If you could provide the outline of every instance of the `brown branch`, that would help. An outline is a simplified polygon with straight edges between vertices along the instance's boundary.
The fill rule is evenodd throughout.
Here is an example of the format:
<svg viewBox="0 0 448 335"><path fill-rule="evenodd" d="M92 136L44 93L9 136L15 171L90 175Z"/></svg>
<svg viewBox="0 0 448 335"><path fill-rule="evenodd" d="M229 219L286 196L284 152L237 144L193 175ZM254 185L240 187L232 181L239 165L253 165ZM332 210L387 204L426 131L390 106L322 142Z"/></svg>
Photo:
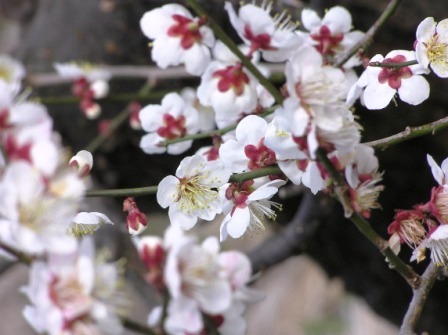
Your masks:
<svg viewBox="0 0 448 335"><path fill-rule="evenodd" d="M363 143L377 149L385 150L390 146L403 142L407 140L415 138L429 134L434 134L438 131L448 127L448 117L446 117L424 125L413 127L408 127L403 131L394 135L381 139L369 142Z"/></svg>
<svg viewBox="0 0 448 335"><path fill-rule="evenodd" d="M377 234L371 226L368 221L363 218L360 214L353 210L350 203L347 198L347 194L348 186L343 176L335 168L327 156L326 152L321 149L319 149L316 154L317 157L332 178L335 190L335 194L340 202L344 207L347 218L353 222L360 232L372 242L382 254L386 257L393 268L407 281L410 286L414 288L418 287L420 280L419 275L407 264L400 259L388 246L387 241Z"/></svg>
<svg viewBox="0 0 448 335"><path fill-rule="evenodd" d="M34 255L30 255L23 252L0 241L0 249L2 249L13 256L19 261L24 264L29 265L33 262L32 261L38 258L38 256Z"/></svg>
<svg viewBox="0 0 448 335"><path fill-rule="evenodd" d="M431 262L428 266L424 273L421 277L421 282L418 288L413 289L413 297L411 301L407 311L404 317L400 330L399 335L415 335L415 328L417 323L420 318L422 312L426 301L430 291L438 277L441 272L441 268Z"/></svg>

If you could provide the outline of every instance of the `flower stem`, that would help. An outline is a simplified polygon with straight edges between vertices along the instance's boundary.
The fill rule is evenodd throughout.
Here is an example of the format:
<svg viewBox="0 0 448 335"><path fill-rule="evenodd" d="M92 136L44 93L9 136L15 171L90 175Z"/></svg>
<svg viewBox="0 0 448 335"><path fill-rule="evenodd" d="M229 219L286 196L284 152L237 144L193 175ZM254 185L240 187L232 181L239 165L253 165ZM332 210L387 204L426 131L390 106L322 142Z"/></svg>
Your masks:
<svg viewBox="0 0 448 335"><path fill-rule="evenodd" d="M137 196L141 196L155 194L157 191L158 186L149 186L147 187L134 188L120 189L94 190L87 190L85 196L88 197L120 197Z"/></svg>
<svg viewBox="0 0 448 335"><path fill-rule="evenodd" d="M377 32L393 14L401 1L402 0L391 0L386 8L374 24L370 28L359 42L355 44L352 48L335 60L334 65L336 67L340 67L344 65L348 60L360 50L365 50L369 47L372 42L374 36Z"/></svg>
<svg viewBox="0 0 448 335"><path fill-rule="evenodd" d="M122 318L121 320L123 325L126 329L128 329L137 333L148 335L156 335L157 333L153 330L145 325L132 320L126 318Z"/></svg>
<svg viewBox="0 0 448 335"><path fill-rule="evenodd" d="M414 288L418 287L420 280L419 275L408 265L404 262L389 248L386 240L385 240L375 232L369 223L358 213L351 208L351 213L348 217L355 225L362 234L367 237L388 260L393 268L404 277L410 286ZM328 158L326 152L321 149L317 150L317 157L330 175L336 188L337 187L341 187L348 189L347 184L344 178L336 169ZM343 198L347 196L347 192L335 192L339 200L345 207L349 202Z"/></svg>
<svg viewBox="0 0 448 335"><path fill-rule="evenodd" d="M363 143L377 149L385 150L391 146L408 140L429 134L434 134L438 131L444 129L448 127L448 117L446 117L424 125L413 127L408 127L403 131L394 135L374 141Z"/></svg>
<svg viewBox="0 0 448 335"><path fill-rule="evenodd" d="M235 43L232 40L225 32L207 13L199 4L196 0L186 0L186 2L199 16L203 17L207 17L208 22L210 27L218 38L239 58L244 66L257 78L261 85L263 85L274 98L277 104L281 104L284 99L279 91L255 66L239 49Z"/></svg>
<svg viewBox="0 0 448 335"><path fill-rule="evenodd" d="M149 195L157 193L158 186L150 186L146 187L121 189L95 190L87 190L85 196L88 197L119 197L136 196L140 196ZM282 173L280 169L276 166L268 167L256 170L232 175L229 180L231 182L236 182L241 183L245 181L270 175L276 175Z"/></svg>
<svg viewBox="0 0 448 335"><path fill-rule="evenodd" d="M29 265L33 262L32 261L38 258L36 255L31 255L27 254L8 245L0 241L0 249L4 249L3 250L17 258L17 260L24 264Z"/></svg>
<svg viewBox="0 0 448 335"><path fill-rule="evenodd" d="M409 66L418 64L418 61L416 60L410 60L410 61L395 63L392 62L388 63L379 62L379 61L375 62L371 62L367 65L369 66L374 67L379 67L397 69Z"/></svg>

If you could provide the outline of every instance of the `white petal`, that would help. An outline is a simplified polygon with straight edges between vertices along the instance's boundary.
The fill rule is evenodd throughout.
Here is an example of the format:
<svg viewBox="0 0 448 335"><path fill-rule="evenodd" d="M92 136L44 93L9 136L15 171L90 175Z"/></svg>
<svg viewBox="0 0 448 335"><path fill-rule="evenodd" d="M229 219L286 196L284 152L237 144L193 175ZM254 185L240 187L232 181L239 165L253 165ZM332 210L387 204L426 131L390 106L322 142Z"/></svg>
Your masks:
<svg viewBox="0 0 448 335"><path fill-rule="evenodd" d="M234 238L238 238L242 236L245 232L250 222L250 212L248 207L244 207L246 208L237 208L234 212L230 220L227 224L227 231L230 236Z"/></svg>
<svg viewBox="0 0 448 335"><path fill-rule="evenodd" d="M429 96L430 88L428 83L425 78L419 75L414 75L407 79L402 80L401 86L398 90L398 93L401 100L408 103L412 105L417 105L421 103L426 100Z"/></svg>
<svg viewBox="0 0 448 335"><path fill-rule="evenodd" d="M389 104L393 97L396 92L396 90L390 87L387 83L381 85L379 82L375 82L369 84L366 88L363 95L364 103L368 109L375 110L385 108Z"/></svg>
<svg viewBox="0 0 448 335"><path fill-rule="evenodd" d="M427 157L427 161L430 167L435 180L437 181L439 185L443 185L444 183L444 173L442 170L430 155L428 153Z"/></svg>
<svg viewBox="0 0 448 335"><path fill-rule="evenodd" d="M159 183L157 191L157 199L158 203L162 208L166 208L174 203L178 201L179 193L179 183L180 185L179 179L171 175L166 177Z"/></svg>
<svg viewBox="0 0 448 335"><path fill-rule="evenodd" d="M169 207L169 212L168 212L171 224L184 230L188 230L194 227L197 222L198 218L195 216L187 215L181 211L178 207L178 203L175 203Z"/></svg>
<svg viewBox="0 0 448 335"><path fill-rule="evenodd" d="M418 25L416 33L416 37L417 41L422 42L428 42L434 35L436 31L436 25L434 20L432 17L428 17L425 19Z"/></svg>
<svg viewBox="0 0 448 335"><path fill-rule="evenodd" d="M320 18L315 11L308 9L303 9L301 15L301 20L303 25L307 30L311 32L315 29L319 27L321 24L321 20Z"/></svg>
<svg viewBox="0 0 448 335"><path fill-rule="evenodd" d="M335 6L330 9L325 15L322 21L322 25L327 25L330 30L333 34L338 33L346 33L350 31L352 27L352 19L350 13L344 8L339 6Z"/></svg>

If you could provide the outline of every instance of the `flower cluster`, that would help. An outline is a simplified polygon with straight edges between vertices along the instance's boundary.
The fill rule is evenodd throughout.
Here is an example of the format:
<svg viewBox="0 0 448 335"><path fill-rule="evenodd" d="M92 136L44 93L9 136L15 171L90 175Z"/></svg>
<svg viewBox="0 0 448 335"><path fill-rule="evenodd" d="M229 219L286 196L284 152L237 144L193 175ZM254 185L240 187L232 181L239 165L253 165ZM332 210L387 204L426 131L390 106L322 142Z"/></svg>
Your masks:
<svg viewBox="0 0 448 335"><path fill-rule="evenodd" d="M72 92L80 101L80 107L84 114L89 119L95 119L99 117L101 112L101 108L99 104L95 102L95 99L100 99L106 97L109 91L109 86L108 81L111 77L111 75L108 71L101 68L85 62L71 62L69 63L55 63L54 66L57 72L61 77L66 78L72 81Z"/></svg>
<svg viewBox="0 0 448 335"><path fill-rule="evenodd" d="M415 260L419 262L425 259L425 250L430 248L431 254L431 260L436 264L440 266L448 264L448 159L444 159L440 168L431 156L427 154L427 160L433 175L439 186L432 188L431 197L427 203L417 205L411 210L398 210L395 216L395 220L389 225L388 231L391 236L389 243L394 250L398 252L400 250L399 245L405 243L414 250L411 260Z"/></svg>
<svg viewBox="0 0 448 335"><path fill-rule="evenodd" d="M164 330L169 334L208 334L207 323L211 323L221 334L244 334L246 326L243 315L247 305L260 299L261 295L247 287L251 274L251 267L248 258L242 253L235 251L219 252L219 242L213 237L208 238L198 245L193 237L184 235L182 230L176 227L170 227L165 233L164 241L158 237L146 236L135 240L139 255L146 268L146 280L163 292L167 292L169 300L166 310L167 316L163 324ZM148 323L153 326L160 324L163 306L155 308L149 315Z"/></svg>
<svg viewBox="0 0 448 335"><path fill-rule="evenodd" d="M26 306L23 313L25 318L38 333L45 333L50 335L69 334L77 335L86 334L98 335L103 334L120 334L123 329L120 319L120 314L126 310L127 302L123 288L123 264L119 261L115 263L107 263L103 254L96 255L92 238L83 239L72 253L64 255L49 253L45 261L35 261L30 268L30 283L22 289L30 301L30 305Z"/></svg>

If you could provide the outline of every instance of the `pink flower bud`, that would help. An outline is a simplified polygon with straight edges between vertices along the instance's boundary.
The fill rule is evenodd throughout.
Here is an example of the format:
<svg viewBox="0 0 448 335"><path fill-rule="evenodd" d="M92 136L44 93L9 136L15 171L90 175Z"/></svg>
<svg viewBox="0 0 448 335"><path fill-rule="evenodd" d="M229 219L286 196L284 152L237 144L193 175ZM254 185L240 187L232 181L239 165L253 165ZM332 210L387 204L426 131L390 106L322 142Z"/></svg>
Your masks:
<svg viewBox="0 0 448 335"><path fill-rule="evenodd" d="M124 200L123 205L123 211L128 213L126 221L127 226L128 230L131 235L137 235L144 231L147 228L148 220L146 215L140 211L133 197L129 197Z"/></svg>
<svg viewBox="0 0 448 335"><path fill-rule="evenodd" d="M131 102L129 106L130 112L130 120L129 118L130 127L133 129L138 130L142 129L141 122L139 116L140 111L142 107L138 102L134 101L132 102Z"/></svg>
<svg viewBox="0 0 448 335"><path fill-rule="evenodd" d="M92 168L93 164L93 158L92 154L88 151L84 150L80 150L76 155L71 158L69 162L69 166L75 170L81 178L82 177L86 177L89 173Z"/></svg>

